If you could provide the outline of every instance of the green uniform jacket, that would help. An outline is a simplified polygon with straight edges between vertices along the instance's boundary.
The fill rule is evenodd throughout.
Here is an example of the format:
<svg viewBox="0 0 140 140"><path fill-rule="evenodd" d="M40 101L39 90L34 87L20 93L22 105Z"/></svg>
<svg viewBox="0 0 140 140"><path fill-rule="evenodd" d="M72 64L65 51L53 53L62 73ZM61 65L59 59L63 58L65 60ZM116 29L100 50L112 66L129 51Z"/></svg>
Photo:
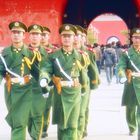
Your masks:
<svg viewBox="0 0 140 140"><path fill-rule="evenodd" d="M99 73L97 67L95 60L95 52L94 54L93 50L91 50L93 51L89 50L87 51L90 59L90 65L88 67L88 74L90 81L90 89L92 90L97 88L100 83Z"/></svg>
<svg viewBox="0 0 140 140"><path fill-rule="evenodd" d="M95 53L93 49L94 48L85 47L87 46L82 46L82 50L87 52L88 55L90 60L90 63L87 68L87 73L89 78L90 86L91 91L92 90L97 88L100 83L99 76L99 74L95 60Z"/></svg>
<svg viewBox="0 0 140 140"><path fill-rule="evenodd" d="M140 78L132 77L130 81L131 82L128 82L129 80L124 84L124 88L122 100L122 105L128 105L132 106L133 105L137 105L139 101L140 104ZM125 52L122 55L118 64L118 73L120 78L125 77L127 77L126 72L127 69L129 69L133 72L135 72L136 71L132 65L128 57ZM140 53L136 52L136 51L132 46L128 51L128 56L129 54L130 58L137 67L138 68L140 69Z"/></svg>
<svg viewBox="0 0 140 140"><path fill-rule="evenodd" d="M30 109L31 105L31 98L32 100L31 91L31 82L28 83L23 85L18 84L12 84L12 86L10 92L8 92L6 84L5 85L5 97L6 105L8 110L8 114L6 118L7 121L12 128L17 127L23 125L24 127L27 123ZM21 66L23 61L23 57L25 56L29 58L30 56L29 50L25 47L23 46L22 50L21 51L17 53L14 51L13 50L13 46L12 46L5 48L2 53L3 56L9 69L15 73L16 73L19 75L21 75ZM0 61L0 80L1 80L3 76L4 78L6 73L5 68L1 60ZM25 62L24 63L24 75L28 75L30 74L30 70L27 66ZM12 74L11 77L14 77Z"/></svg>
<svg viewBox="0 0 140 140"><path fill-rule="evenodd" d="M81 86L75 87L62 87L62 90L60 95L58 94L55 86L54 85L53 104L53 122L54 124L58 124L61 129L64 129L69 127L74 128L76 128L79 115L80 106L81 92ZM78 78L82 81L79 82L84 85L85 83L84 79L85 80L84 76L82 79L82 70L80 70L76 63L76 60L79 60L81 63L81 55L75 50L73 50L73 52L66 60L66 56L64 54L63 49L60 49L53 53L54 54L49 55L49 58L47 62L41 65L41 69L40 78L45 78L49 81L48 77L54 75L62 78L63 80L68 81L68 80L60 71L57 64L55 60L57 57L63 69L67 74L73 78Z"/></svg>
<svg viewBox="0 0 140 140"><path fill-rule="evenodd" d="M34 116L38 115L42 115L43 112L45 108L45 100L43 96L41 95L46 92L47 92L46 88L43 88L43 90L40 86L39 81L39 77L40 63L36 58L32 66L31 71L32 77L33 75L32 82L32 86L33 98L34 96L33 102L32 115ZM46 51L42 46L41 48L40 46L39 51L41 55L41 59L42 57L41 61L47 61L47 55Z"/></svg>

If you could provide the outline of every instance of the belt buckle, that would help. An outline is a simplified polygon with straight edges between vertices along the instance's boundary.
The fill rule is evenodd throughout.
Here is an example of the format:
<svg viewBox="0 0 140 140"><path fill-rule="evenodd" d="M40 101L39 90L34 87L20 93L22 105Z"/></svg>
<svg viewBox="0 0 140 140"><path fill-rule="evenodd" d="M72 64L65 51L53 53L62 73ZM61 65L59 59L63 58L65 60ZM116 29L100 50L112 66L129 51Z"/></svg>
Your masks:
<svg viewBox="0 0 140 140"><path fill-rule="evenodd" d="M19 82L20 85L24 85L25 84L24 77L20 77L18 78Z"/></svg>
<svg viewBox="0 0 140 140"><path fill-rule="evenodd" d="M72 87L73 85L73 81L67 81L68 87Z"/></svg>

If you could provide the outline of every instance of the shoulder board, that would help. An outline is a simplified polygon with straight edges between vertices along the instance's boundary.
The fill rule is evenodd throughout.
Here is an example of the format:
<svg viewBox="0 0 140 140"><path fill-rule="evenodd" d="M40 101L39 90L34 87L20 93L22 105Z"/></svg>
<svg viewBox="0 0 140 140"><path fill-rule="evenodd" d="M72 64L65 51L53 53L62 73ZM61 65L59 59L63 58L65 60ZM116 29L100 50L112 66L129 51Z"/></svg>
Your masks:
<svg viewBox="0 0 140 140"><path fill-rule="evenodd" d="M77 51L81 54L84 54L84 51L83 50L79 50Z"/></svg>
<svg viewBox="0 0 140 140"><path fill-rule="evenodd" d="M128 49L122 49L122 51L123 53L128 52Z"/></svg>
<svg viewBox="0 0 140 140"><path fill-rule="evenodd" d="M88 53L87 52L82 50L78 50L79 53L84 56L88 57Z"/></svg>
<svg viewBox="0 0 140 140"><path fill-rule="evenodd" d="M11 51L11 46L3 48L4 49L0 52L4 55L6 55L10 53Z"/></svg>
<svg viewBox="0 0 140 140"><path fill-rule="evenodd" d="M87 50L93 53L95 53L95 50L91 47L87 47Z"/></svg>

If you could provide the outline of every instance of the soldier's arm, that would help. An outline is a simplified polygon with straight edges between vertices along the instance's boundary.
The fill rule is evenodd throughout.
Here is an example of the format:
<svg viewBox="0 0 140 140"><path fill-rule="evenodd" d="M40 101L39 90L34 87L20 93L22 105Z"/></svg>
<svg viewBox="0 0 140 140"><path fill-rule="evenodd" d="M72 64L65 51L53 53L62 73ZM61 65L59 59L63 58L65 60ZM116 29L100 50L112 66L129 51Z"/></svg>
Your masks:
<svg viewBox="0 0 140 140"><path fill-rule="evenodd" d="M93 89L97 88L100 83L99 73L98 70L95 60L95 54L96 56L95 52L90 52L89 57L90 55L90 65L88 67L88 74L90 81L90 88Z"/></svg>
<svg viewBox="0 0 140 140"><path fill-rule="evenodd" d="M45 83L48 84L51 82L51 79L53 71L52 60L50 56L49 56L47 60L48 61L42 61L40 64L40 75L39 73L40 77L39 75L40 79L40 83L42 80L42 84L44 81L44 85Z"/></svg>
<svg viewBox="0 0 140 140"><path fill-rule="evenodd" d="M123 53L121 57L117 66L117 70L119 78L121 83L123 83L127 80L126 76L126 72L128 61L128 59L125 53Z"/></svg>
<svg viewBox="0 0 140 140"><path fill-rule="evenodd" d="M88 74L90 81L90 88L93 89L97 88L100 83L100 79L98 70L95 62L93 63L91 63L88 67Z"/></svg>

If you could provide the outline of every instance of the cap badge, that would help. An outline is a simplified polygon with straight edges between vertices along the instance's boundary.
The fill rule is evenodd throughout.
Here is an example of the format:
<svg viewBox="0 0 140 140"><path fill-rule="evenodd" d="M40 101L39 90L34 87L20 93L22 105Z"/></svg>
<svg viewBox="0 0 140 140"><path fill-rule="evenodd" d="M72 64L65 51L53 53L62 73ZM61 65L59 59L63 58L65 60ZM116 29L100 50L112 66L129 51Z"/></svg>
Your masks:
<svg viewBox="0 0 140 140"><path fill-rule="evenodd" d="M19 26L19 22L15 22L14 26L15 24L15 26Z"/></svg>
<svg viewBox="0 0 140 140"><path fill-rule="evenodd" d="M138 29L137 28L136 33L140 33L140 29Z"/></svg>
<svg viewBox="0 0 140 140"><path fill-rule="evenodd" d="M68 26L65 26L65 30L70 30L70 26L66 25Z"/></svg>
<svg viewBox="0 0 140 140"><path fill-rule="evenodd" d="M36 29L37 29L37 25L34 25L33 28Z"/></svg>

